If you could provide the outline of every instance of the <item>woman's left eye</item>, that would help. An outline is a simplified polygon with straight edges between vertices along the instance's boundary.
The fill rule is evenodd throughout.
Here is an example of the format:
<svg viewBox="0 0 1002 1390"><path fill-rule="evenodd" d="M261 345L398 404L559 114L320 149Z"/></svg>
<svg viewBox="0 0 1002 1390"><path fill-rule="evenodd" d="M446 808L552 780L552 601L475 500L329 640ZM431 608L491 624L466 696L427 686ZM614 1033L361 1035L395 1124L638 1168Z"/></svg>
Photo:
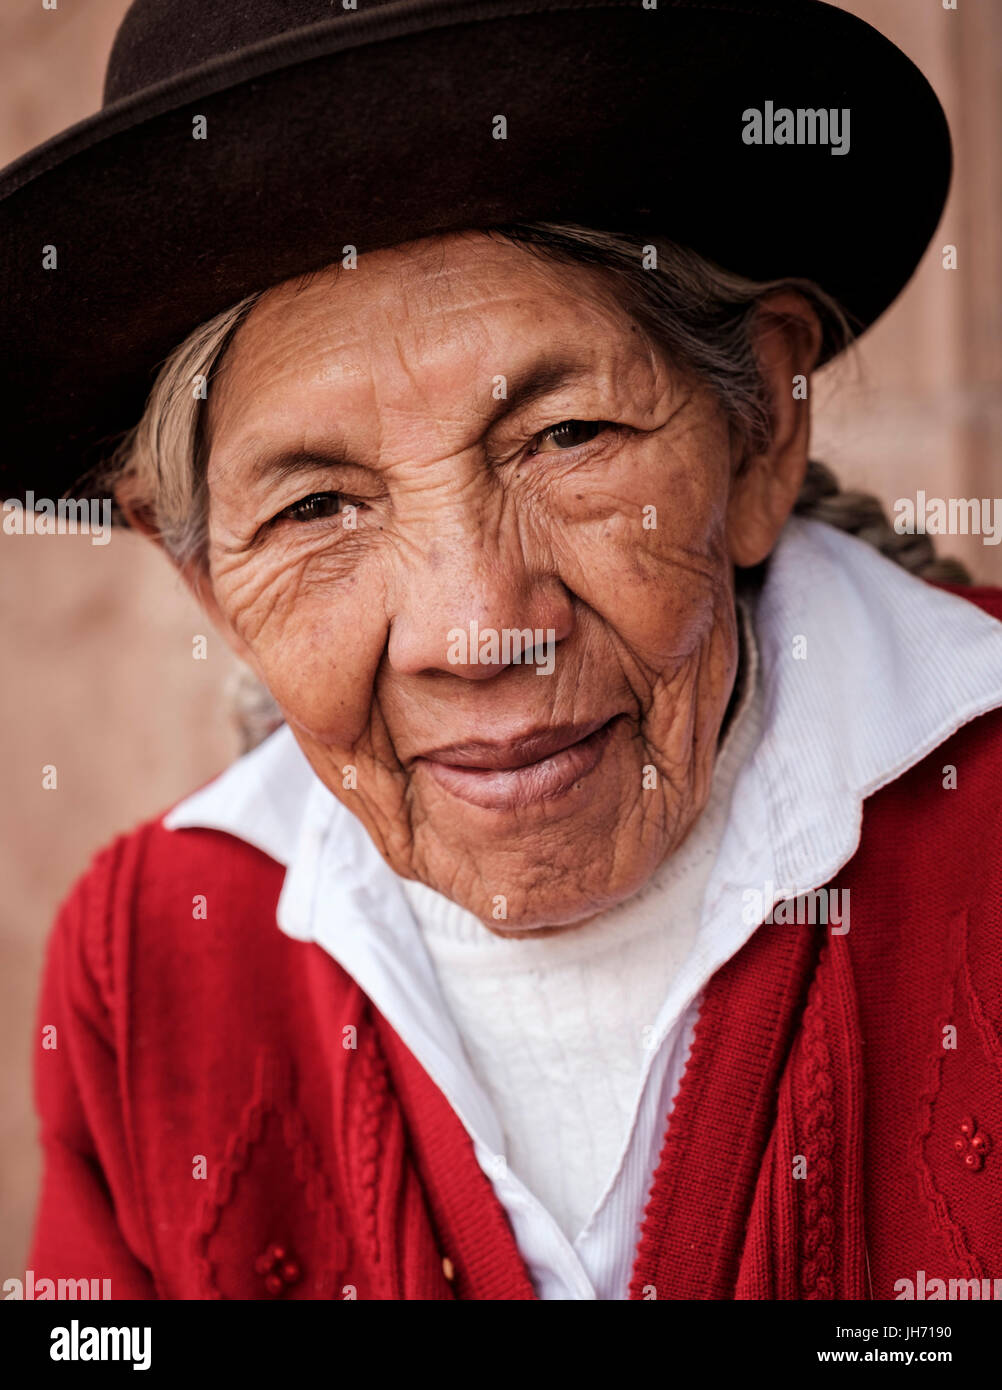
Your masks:
<svg viewBox="0 0 1002 1390"><path fill-rule="evenodd" d="M275 517L275 521L288 520L303 522L327 518L338 514L342 510L343 499L341 493L331 492L310 494L284 509Z"/></svg>
<svg viewBox="0 0 1002 1390"><path fill-rule="evenodd" d="M535 437L531 453L536 454L543 452L564 451L581 446L590 442L604 431L614 427L607 421L566 420L543 431Z"/></svg>

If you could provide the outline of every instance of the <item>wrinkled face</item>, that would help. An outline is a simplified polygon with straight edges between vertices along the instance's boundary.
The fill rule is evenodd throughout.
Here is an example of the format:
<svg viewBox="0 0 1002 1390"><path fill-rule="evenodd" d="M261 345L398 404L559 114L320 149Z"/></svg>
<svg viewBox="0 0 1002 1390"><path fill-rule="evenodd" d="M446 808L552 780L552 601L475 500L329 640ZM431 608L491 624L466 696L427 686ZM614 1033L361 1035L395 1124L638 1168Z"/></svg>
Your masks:
<svg viewBox="0 0 1002 1390"><path fill-rule="evenodd" d="M393 870L425 882L503 932L580 922L634 892L681 841L705 804L717 740L736 671L737 643L728 534L734 464L727 422L707 391L670 366L619 304L603 272L545 261L505 242L469 234L424 240L360 257L357 267L269 291L239 329L209 396L210 590L221 621L270 689L318 777L364 824Z"/></svg>

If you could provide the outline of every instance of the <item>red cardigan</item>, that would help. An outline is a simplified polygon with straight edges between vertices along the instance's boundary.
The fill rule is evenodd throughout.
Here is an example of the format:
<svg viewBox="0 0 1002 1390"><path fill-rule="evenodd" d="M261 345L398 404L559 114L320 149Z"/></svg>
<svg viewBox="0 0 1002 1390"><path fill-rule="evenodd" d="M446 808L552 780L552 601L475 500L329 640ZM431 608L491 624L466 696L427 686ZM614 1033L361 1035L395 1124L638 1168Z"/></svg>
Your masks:
<svg viewBox="0 0 1002 1390"><path fill-rule="evenodd" d="M65 901L51 938L39 1018L36 1086L46 1167L31 1261L34 1278L110 1278L112 1298L530 1299L535 1296L506 1218L450 1105L359 988L319 946L290 940L274 923L283 868L246 844L213 830L168 831L157 821L121 838L99 856ZM852 891L851 931L839 937L820 927L764 925L711 981L647 1206L630 1290L631 1298L774 1299L895 1297L899 1279L1002 1278L1002 710L975 720L865 804L860 849L830 886ZM1002 618L1002 595L974 591L977 602ZM945 764L957 767L956 789L943 788ZM207 918L192 916L195 895L206 895Z"/></svg>

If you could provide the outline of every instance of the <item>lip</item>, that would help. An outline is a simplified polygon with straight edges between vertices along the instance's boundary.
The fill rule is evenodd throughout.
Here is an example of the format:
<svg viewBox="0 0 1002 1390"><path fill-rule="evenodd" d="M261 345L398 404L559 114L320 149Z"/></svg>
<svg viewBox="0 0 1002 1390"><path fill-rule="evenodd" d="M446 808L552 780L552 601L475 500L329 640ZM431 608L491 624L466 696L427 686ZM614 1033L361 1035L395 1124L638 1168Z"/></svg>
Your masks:
<svg viewBox="0 0 1002 1390"><path fill-rule="evenodd" d="M555 726L498 742L469 742L444 746L418 758L439 786L470 805L493 810L508 810L563 796L597 767L605 751L618 716L583 724Z"/></svg>

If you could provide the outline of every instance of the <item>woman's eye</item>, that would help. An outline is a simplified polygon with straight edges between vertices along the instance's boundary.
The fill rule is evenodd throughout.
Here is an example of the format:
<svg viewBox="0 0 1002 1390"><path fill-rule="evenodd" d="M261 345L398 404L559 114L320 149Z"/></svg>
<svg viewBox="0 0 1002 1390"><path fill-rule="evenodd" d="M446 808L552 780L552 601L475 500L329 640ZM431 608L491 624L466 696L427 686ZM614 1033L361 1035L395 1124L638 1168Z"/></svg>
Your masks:
<svg viewBox="0 0 1002 1390"><path fill-rule="evenodd" d="M532 451L535 454L557 450L566 450L581 446L590 442L610 426L608 422L598 421L568 420L542 431L535 439Z"/></svg>
<svg viewBox="0 0 1002 1390"><path fill-rule="evenodd" d="M343 503L342 495L335 492L324 492L307 496L286 508L278 514L275 521L288 520L304 522L327 518L338 514L341 510Z"/></svg>

